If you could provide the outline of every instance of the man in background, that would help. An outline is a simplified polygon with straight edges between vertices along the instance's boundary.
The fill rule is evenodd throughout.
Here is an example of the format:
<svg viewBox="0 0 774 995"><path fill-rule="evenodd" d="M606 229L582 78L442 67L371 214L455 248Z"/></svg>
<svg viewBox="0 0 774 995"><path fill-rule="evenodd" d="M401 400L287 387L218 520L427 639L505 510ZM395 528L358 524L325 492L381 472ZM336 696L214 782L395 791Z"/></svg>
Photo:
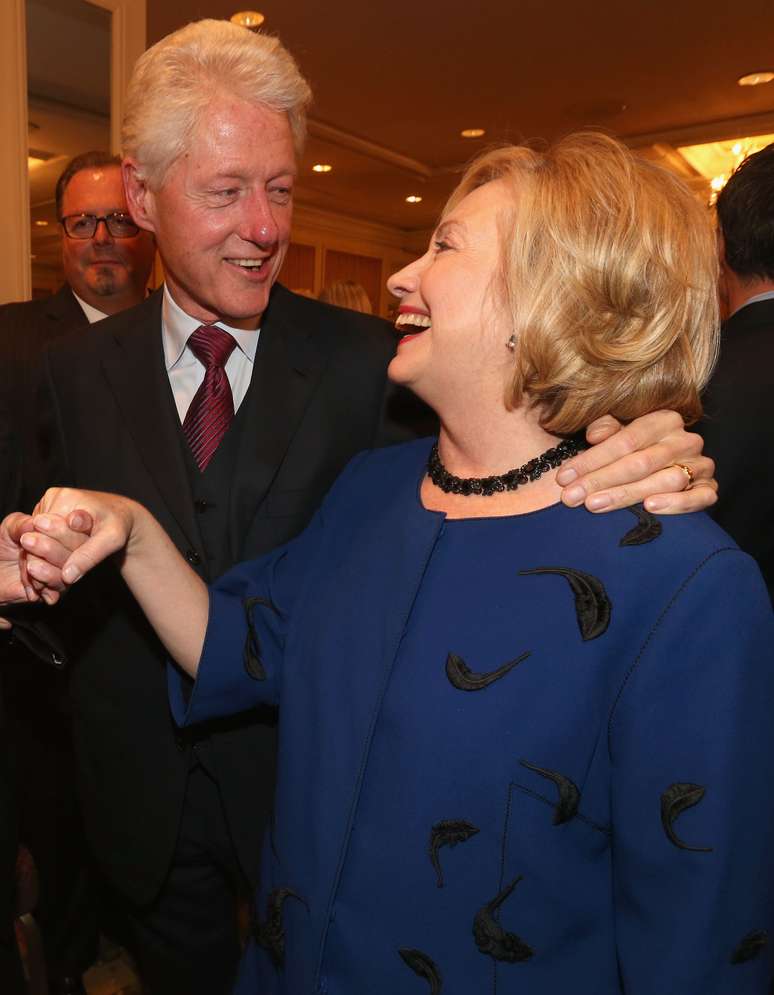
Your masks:
<svg viewBox="0 0 774 995"><path fill-rule="evenodd" d="M67 684L70 676L41 663L17 643L2 646L3 666L0 675L5 690L7 727L4 736L10 746L19 811L20 837L32 853L39 875L40 897L36 915L43 936L52 995L82 992L81 974L94 960L97 944L97 901L88 868L76 789ZM66 282L59 291L48 298L0 306L0 410L7 412L0 426L0 452L12 446L17 460L23 453L18 441L34 418L34 385L46 345L69 334L84 335L93 323L142 302L156 253L152 236L136 227L127 211L119 158L102 152L87 152L70 161L56 185L56 213L62 229L62 262ZM11 487L10 449L4 463L0 510L8 510L5 491ZM28 459L24 470L30 482L41 479Z"/></svg>
<svg viewBox="0 0 774 995"><path fill-rule="evenodd" d="M128 213L120 166L120 157L93 150L75 157L61 174L56 187L56 211L62 230L62 261L65 283L58 292L46 298L0 306L0 389L8 392L9 411L29 413L31 407L30 382L38 359L47 343L72 331L86 329L89 324L138 304L144 299L154 260L155 246L152 236L136 227Z"/></svg>
<svg viewBox="0 0 774 995"><path fill-rule="evenodd" d="M733 536L740 546L756 558L774 601L774 530L771 517L774 510L774 463L771 459L774 371L774 144L747 158L729 180L717 199L720 272L719 293L727 317L723 324L719 362L704 398L705 416L698 428L705 440L705 452L716 461L721 500L712 511L714 519Z"/></svg>

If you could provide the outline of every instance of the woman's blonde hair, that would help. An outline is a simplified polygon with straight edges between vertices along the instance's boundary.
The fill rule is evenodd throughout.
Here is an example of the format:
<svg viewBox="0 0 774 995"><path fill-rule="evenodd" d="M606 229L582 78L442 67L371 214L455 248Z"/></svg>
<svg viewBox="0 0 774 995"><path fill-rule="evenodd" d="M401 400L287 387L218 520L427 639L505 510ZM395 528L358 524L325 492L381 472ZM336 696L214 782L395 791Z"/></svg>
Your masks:
<svg viewBox="0 0 774 995"><path fill-rule="evenodd" d="M636 155L619 142L601 133L580 133L564 139L545 152L513 146L492 150L472 163L444 210L446 216L463 197L489 181L500 180L508 187L513 206L498 219L502 248L502 265L493 289L504 303L517 341L515 371L505 400L510 408L525 403L540 405L542 427L557 434L574 433L602 414L609 413L624 421L658 408L677 409L688 423L701 415L700 393L710 376L719 344L716 249L709 213L677 177Z"/></svg>
<svg viewBox="0 0 774 995"><path fill-rule="evenodd" d="M306 130L306 109L311 99L311 91L293 58L277 38L241 27L226 21L204 19L189 24L165 37L141 55L136 64L128 87L122 133L122 153L137 160L142 177L154 188L159 189L171 164L188 150L194 138L199 117L215 96L222 93L287 114L297 156L302 151Z"/></svg>

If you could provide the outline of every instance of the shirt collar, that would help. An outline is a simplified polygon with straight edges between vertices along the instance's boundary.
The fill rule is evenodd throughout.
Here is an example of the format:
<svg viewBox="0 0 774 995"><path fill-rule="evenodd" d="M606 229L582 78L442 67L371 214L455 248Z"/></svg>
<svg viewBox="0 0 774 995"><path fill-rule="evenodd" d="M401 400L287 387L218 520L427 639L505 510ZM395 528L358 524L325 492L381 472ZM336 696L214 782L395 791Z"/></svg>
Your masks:
<svg viewBox="0 0 774 995"><path fill-rule="evenodd" d="M754 296L745 301L742 305L733 312L735 314L749 305L766 300L770 300L774 299L774 291L769 291Z"/></svg>
<svg viewBox="0 0 774 995"><path fill-rule="evenodd" d="M162 325L163 343L166 369L169 371L178 364L185 350L188 339L195 330L202 325L201 321L192 317L182 310L173 298L165 283L162 310ZM236 341L237 346L247 359L253 363L261 329L251 330L236 329L218 320L214 324L230 333Z"/></svg>
<svg viewBox="0 0 774 995"><path fill-rule="evenodd" d="M73 295L81 307L89 323L94 323L108 317L107 313L101 311L86 302L81 298L70 288Z"/></svg>

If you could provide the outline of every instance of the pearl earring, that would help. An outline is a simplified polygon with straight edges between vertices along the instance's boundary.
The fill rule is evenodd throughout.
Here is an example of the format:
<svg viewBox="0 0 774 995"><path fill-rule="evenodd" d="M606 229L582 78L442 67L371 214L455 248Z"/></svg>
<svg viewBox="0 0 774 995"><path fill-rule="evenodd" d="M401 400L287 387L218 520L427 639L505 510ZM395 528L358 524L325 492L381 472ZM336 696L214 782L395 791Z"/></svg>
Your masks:
<svg viewBox="0 0 774 995"><path fill-rule="evenodd" d="M509 338L506 343L506 347L509 351L513 352L516 348L517 342L516 336L512 334Z"/></svg>

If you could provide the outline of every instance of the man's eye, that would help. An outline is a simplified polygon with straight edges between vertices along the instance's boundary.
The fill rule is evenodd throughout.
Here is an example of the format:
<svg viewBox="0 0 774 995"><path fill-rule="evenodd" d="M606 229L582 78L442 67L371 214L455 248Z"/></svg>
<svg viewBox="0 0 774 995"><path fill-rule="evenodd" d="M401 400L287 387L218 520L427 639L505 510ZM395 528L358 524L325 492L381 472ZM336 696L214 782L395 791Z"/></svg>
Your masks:
<svg viewBox="0 0 774 995"><path fill-rule="evenodd" d="M442 239L437 239L439 240L434 240L433 245L436 252L442 252L451 249L451 247L449 243Z"/></svg>
<svg viewBox="0 0 774 995"><path fill-rule="evenodd" d="M288 187L274 187L269 190L269 195L273 202L280 204L285 204L289 202L292 194L292 188Z"/></svg>

